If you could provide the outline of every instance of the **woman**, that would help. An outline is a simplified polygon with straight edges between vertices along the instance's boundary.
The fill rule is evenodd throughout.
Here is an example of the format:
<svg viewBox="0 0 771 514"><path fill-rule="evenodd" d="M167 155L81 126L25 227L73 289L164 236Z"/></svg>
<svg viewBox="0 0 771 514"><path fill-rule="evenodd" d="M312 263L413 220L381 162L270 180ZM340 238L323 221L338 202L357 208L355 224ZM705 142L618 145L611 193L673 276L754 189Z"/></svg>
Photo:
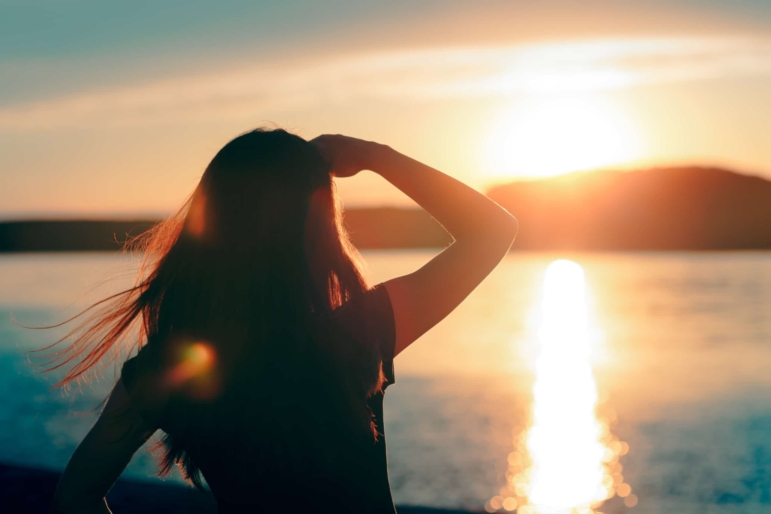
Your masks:
<svg viewBox="0 0 771 514"><path fill-rule="evenodd" d="M219 512L283 512L310 509L314 512L394 512L387 474L382 393L394 381L393 358L450 313L505 256L517 232L517 221L497 204L465 185L386 146L339 135L323 135L309 142L282 130L255 130L230 141L211 161L193 195L177 215L160 224L140 241L146 257L136 286L97 304L95 313L69 336L70 345L54 355L54 367L75 362L60 386L81 378L116 358L124 347L139 347L138 355L124 362L121 375L98 420L73 455L58 484L50 510L57 513L109 512L104 496L140 446L157 430L163 431L161 474L178 464L186 478L200 488L204 478L217 501ZM369 287L345 232L332 178L351 177L364 169L376 172L429 211L456 239L449 247L416 272Z"/></svg>

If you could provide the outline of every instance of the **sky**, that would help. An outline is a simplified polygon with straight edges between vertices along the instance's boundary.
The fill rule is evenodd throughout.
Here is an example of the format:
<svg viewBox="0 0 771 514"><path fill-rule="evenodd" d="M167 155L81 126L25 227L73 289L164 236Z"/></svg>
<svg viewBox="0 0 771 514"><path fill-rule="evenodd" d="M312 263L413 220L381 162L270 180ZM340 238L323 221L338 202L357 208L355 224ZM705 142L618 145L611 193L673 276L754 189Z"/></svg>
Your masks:
<svg viewBox="0 0 771 514"><path fill-rule="evenodd" d="M322 133L340 133L384 143L481 189L500 182L530 179L595 168L627 169L680 164L715 165L771 178L771 3L766 0L572 1L300 1L266 2L224 0L204 2L190 0L115 2L81 0L0 0L0 219L22 218L162 215L174 211L191 192L209 160L230 138L257 126L278 126L310 139ZM345 205L406 205L410 201L372 172L338 182Z"/></svg>

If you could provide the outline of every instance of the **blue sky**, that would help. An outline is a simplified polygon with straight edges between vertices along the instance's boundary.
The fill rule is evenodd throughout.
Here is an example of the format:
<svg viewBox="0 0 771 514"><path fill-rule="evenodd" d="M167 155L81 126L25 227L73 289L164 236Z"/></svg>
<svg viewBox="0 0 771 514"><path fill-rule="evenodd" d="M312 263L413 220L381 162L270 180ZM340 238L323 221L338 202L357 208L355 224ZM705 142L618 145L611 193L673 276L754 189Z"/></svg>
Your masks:
<svg viewBox="0 0 771 514"><path fill-rule="evenodd" d="M310 137L322 132L341 132L386 142L479 187L504 179L534 177L593 167L619 167L692 162L730 166L750 173L771 174L771 153L765 121L771 113L771 2L664 1L576 2L289 2L196 2L0 1L0 217L156 213L171 211L190 190L210 157L229 137L268 120ZM405 199L369 175L341 184L347 204L404 203ZM549 157L551 146L565 149L563 161Z"/></svg>

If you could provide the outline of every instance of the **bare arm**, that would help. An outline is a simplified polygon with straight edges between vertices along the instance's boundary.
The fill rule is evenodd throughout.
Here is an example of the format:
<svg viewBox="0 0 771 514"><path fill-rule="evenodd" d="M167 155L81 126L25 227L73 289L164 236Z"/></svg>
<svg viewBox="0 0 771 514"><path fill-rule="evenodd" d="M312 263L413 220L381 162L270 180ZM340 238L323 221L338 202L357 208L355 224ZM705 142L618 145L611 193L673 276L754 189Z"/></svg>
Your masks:
<svg viewBox="0 0 771 514"><path fill-rule="evenodd" d="M322 136L316 140L325 155L332 159L334 174L338 176L350 176L360 169L369 169L379 174L429 212L456 240L439 255L414 273L387 281L385 285L390 296L396 322L396 355L454 310L498 264L509 250L518 229L517 220L496 203L475 190L441 172L397 152L386 146L339 136Z"/></svg>
<svg viewBox="0 0 771 514"><path fill-rule="evenodd" d="M131 404L122 381L118 381L100 417L73 454L58 484L48 514L102 514L111 513L104 497L127 465L136 451L154 432L156 428L148 426Z"/></svg>

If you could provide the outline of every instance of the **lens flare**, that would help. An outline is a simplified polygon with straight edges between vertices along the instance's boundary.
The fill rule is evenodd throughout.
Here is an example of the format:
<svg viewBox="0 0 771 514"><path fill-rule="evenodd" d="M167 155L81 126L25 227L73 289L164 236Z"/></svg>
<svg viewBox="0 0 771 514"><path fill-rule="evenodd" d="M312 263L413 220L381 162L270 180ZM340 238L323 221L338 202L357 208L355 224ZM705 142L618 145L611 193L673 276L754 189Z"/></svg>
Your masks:
<svg viewBox="0 0 771 514"><path fill-rule="evenodd" d="M207 199L205 195L199 194L192 201L187 217L186 231L195 238L199 238L203 237L206 227L206 209Z"/></svg>
<svg viewBox="0 0 771 514"><path fill-rule="evenodd" d="M568 260L556 260L549 265L543 282L542 315L538 337L540 353L536 363L536 379L533 388L532 424L528 430L518 435L517 450L508 456L507 483L500 495L488 501L485 507L488 512L499 511L509 496L513 501L509 505L519 505L517 512L521 514L589 514L617 491L630 494L632 488L623 483L618 456L628 451L628 445L615 439L610 432L608 423L598 416L598 394L591 363L591 341L584 272L580 265Z"/></svg>
<svg viewBox="0 0 771 514"><path fill-rule="evenodd" d="M186 345L182 348L180 361L170 370L167 376L167 382L172 388L195 379L201 380L208 379L214 365L215 355L213 348L208 344L201 342L195 342Z"/></svg>

